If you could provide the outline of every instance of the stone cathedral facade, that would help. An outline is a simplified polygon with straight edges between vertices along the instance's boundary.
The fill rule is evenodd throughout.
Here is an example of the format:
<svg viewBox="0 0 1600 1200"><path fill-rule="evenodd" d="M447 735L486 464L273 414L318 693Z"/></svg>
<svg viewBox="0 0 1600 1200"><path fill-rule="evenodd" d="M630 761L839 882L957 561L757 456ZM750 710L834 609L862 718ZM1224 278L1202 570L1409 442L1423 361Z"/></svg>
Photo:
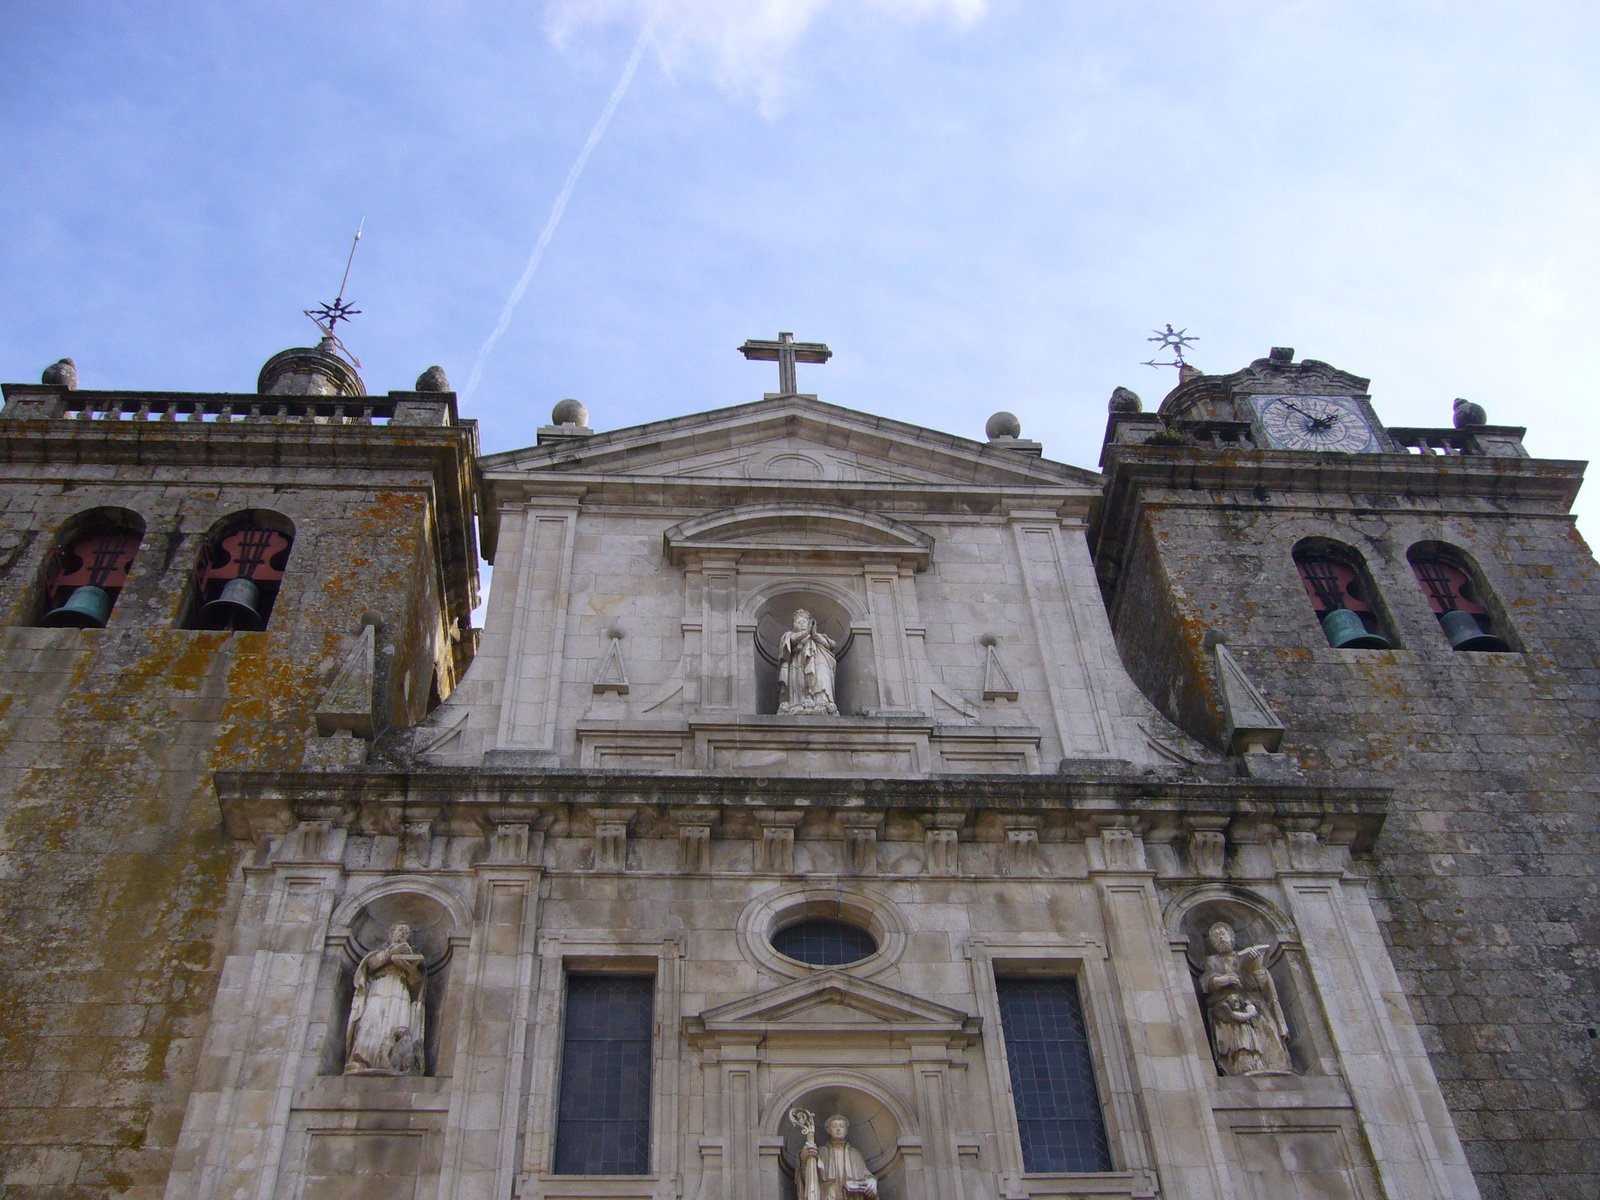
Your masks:
<svg viewBox="0 0 1600 1200"><path fill-rule="evenodd" d="M603 432L565 400L531 446L484 457L440 370L378 398L328 344L275 355L249 394L80 391L69 361L4 390L0 618L8 687L0 701L0 1191L25 1200L123 1196L177 1200L1080 1200L1397 1200L1592 1196L1600 1185L1600 1001L1596 877L1600 747L1600 572L1569 517L1583 465L1527 457L1521 433L1462 400L1445 429L1385 428L1363 379L1281 349L1229 376L1188 372L1155 413L1118 388L1098 472L1054 462L1003 412L974 440L847 410L797 392L793 366L828 353L785 336L746 354L780 362L780 391L732 408ZM485 627L472 629L479 551L495 568Z"/></svg>

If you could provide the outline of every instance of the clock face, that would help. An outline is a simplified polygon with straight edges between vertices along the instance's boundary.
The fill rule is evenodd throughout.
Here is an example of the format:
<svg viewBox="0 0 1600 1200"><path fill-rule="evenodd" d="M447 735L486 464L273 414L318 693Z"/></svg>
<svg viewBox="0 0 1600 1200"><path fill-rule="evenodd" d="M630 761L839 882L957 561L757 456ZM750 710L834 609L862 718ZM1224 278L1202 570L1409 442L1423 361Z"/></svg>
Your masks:
<svg viewBox="0 0 1600 1200"><path fill-rule="evenodd" d="M1343 452L1373 452L1380 449L1372 427L1357 401L1350 397L1328 396L1258 396L1253 398L1261 425L1271 446L1285 449Z"/></svg>

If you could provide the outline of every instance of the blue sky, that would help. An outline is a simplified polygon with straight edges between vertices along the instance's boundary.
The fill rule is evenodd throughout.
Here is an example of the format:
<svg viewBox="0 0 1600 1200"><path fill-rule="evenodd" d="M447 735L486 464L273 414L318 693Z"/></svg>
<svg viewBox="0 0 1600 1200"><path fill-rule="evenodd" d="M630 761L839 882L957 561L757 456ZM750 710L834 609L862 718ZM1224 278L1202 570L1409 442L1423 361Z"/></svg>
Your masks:
<svg viewBox="0 0 1600 1200"><path fill-rule="evenodd" d="M0 14L0 378L29 381L61 354L76 358L83 387L245 391L274 351L316 337L300 310L333 297L356 222L367 219L347 297L364 311L346 334L371 392L405 388L435 361L463 389L647 20L657 15L636 72L585 166L528 288L464 404L490 453L528 443L558 398L578 396L601 430L754 399L775 386L775 367L744 362L735 346L786 329L834 348L828 366L799 368L801 386L829 401L978 438L991 411L1009 408L1051 457L1093 468L1111 388L1127 384L1154 407L1173 379L1145 366L1150 328L1170 321L1199 335L1194 362L1227 373L1280 344L1370 378L1376 408L1391 425L1448 425L1453 396L1477 399L1496 423L1525 424L1534 454L1588 459L1600 443L1589 379L1600 311L1596 84L1600 24L1585 4L1364 2L1081 3L1073 0L613 0L150 4L9 0ZM1600 499L1579 500L1592 532Z"/></svg>

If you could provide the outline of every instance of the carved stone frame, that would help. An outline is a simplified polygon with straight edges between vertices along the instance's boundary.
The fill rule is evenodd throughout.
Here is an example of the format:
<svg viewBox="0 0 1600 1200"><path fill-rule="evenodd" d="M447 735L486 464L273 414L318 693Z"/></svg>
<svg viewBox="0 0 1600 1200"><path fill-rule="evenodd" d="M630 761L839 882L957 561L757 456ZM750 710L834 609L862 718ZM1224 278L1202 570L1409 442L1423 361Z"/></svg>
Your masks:
<svg viewBox="0 0 1600 1200"><path fill-rule="evenodd" d="M995 1131L996 1168L984 1182L1006 1200L1042 1200L1053 1197L1108 1196L1136 1200L1157 1195L1156 1176L1141 1116L1139 1094L1132 1068L1132 1052L1121 1032L1121 1019L1112 998L1112 982L1106 947L1099 938L1042 936L1005 938L971 937L965 943L973 990L984 1025L983 1047ZM1112 1172L1030 1174L1025 1171L996 983L997 974L1009 976L1071 977L1077 980L1113 1166Z"/></svg>
<svg viewBox="0 0 1600 1200"><path fill-rule="evenodd" d="M676 1200L680 1193L678 1156L682 1115L679 1042L681 1011L683 942L677 937L632 941L616 940L595 929L543 934L539 939L534 1032L521 1170L517 1195L527 1200L544 1197L605 1197L617 1200ZM552 1171L568 972L652 975L655 981L652 1018L651 1159L647 1174L622 1176L560 1175Z"/></svg>

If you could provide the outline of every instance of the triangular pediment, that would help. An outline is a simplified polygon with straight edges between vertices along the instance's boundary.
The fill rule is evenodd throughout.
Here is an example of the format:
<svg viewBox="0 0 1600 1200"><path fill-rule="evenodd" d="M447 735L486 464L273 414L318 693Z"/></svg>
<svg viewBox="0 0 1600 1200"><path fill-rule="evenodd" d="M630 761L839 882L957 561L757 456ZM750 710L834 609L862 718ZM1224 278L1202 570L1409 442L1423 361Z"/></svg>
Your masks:
<svg viewBox="0 0 1600 1200"><path fill-rule="evenodd" d="M810 1035L901 1037L974 1037L979 1029L980 1018L873 981L860 979L837 970L829 970L795 981L763 993L715 1007L687 1020L690 1034L702 1039L793 1034Z"/></svg>
<svg viewBox="0 0 1600 1200"><path fill-rule="evenodd" d="M648 479L810 484L893 484L1013 487L1046 485L1098 493L1101 479L1093 473L996 444L976 441L823 403L812 396L770 396L759 402L546 444L482 458L479 465L490 480L549 475Z"/></svg>

